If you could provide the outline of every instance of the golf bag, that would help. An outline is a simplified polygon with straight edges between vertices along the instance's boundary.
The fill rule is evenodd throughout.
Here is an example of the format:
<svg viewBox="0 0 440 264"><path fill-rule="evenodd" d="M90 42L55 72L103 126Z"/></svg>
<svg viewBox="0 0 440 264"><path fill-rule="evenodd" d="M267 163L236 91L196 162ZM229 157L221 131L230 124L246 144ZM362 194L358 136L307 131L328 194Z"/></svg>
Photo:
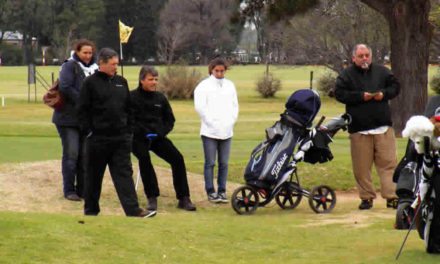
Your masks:
<svg viewBox="0 0 440 264"><path fill-rule="evenodd" d="M250 159L245 170L245 179L248 184L259 185L265 184L270 185L276 182L281 173L286 167L291 158L296 145L301 142L308 134L308 129L311 125L320 108L321 102L318 94L314 91L310 89L302 89L293 93L288 99L285 105L286 111L281 115L281 119L275 123L272 127L266 129L266 140L258 145L252 152Z"/></svg>
<svg viewBox="0 0 440 264"><path fill-rule="evenodd" d="M433 155L424 155L422 174L419 186L419 204L421 212L417 216L416 221L417 229L421 238L425 240L426 249L428 253L440 253L440 175L439 160L440 156L437 150Z"/></svg>

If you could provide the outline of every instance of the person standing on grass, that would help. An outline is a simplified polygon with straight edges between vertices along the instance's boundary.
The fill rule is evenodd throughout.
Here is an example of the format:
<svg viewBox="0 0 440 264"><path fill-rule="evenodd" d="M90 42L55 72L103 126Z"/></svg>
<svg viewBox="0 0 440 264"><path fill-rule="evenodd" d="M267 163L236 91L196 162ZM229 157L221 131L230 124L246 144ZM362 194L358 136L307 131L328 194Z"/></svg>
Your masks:
<svg viewBox="0 0 440 264"><path fill-rule="evenodd" d="M130 106L130 98L128 85L126 79L116 74L119 61L117 52L109 48L102 48L98 55L99 70L84 80L78 103L78 114L81 131L86 137L86 168L84 204L84 215L98 215L100 211L99 201L102 187L102 181L107 164L117 193L126 216L148 217L156 215L155 211L149 212L139 207L138 201L132 176L133 172L130 158L132 142L132 116Z"/></svg>
<svg viewBox="0 0 440 264"><path fill-rule="evenodd" d="M56 127L61 140L63 150L61 168L63 179L63 190L64 196L67 200L76 201L81 201L81 197L83 197L84 165L82 152L83 138L80 133L77 115L75 108L77 104L82 83L85 78L93 73L99 68L95 61L95 43L85 39L80 39L74 45L74 49L71 58L62 64L59 80L59 90L64 100L64 106L58 110L54 110L52 120Z"/></svg>
<svg viewBox="0 0 440 264"><path fill-rule="evenodd" d="M205 189L209 201L217 203L220 202L226 203L228 201L226 195L226 186L228 171L228 164L234 125L238 117L239 107L235 85L229 80L225 78L225 74L228 68L226 61L220 58L216 58L210 62L208 69L210 76L199 83L195 89L194 94L194 100L195 108L201 119L201 126L200 133L203 145L204 155L204 169ZM217 181L218 185L217 192L214 186L214 170L217 154L218 156L218 177Z"/></svg>
<svg viewBox="0 0 440 264"><path fill-rule="evenodd" d="M371 48L364 44L357 44L352 51L353 65L346 67L336 79L335 96L338 101L346 105L346 112L351 115L352 121L347 128L350 135L352 164L361 202L359 206L360 211L372 208L376 194L371 175L371 167L374 162L380 180L382 197L387 199L386 208L397 208L397 196L395 192L396 187L392 179L393 173L397 164L396 153L396 144L389 105L389 101L397 96L400 90L399 83L390 70L384 66L372 63L372 53Z"/></svg>
<svg viewBox="0 0 440 264"><path fill-rule="evenodd" d="M139 161L139 165L145 193L148 199L148 210L157 210L157 198L160 194L157 178L151 161L150 150L166 161L171 165L174 189L178 200L178 208L190 211L196 211L196 206L190 201L190 192L188 184L186 168L183 156L174 145L167 135L173 129L175 121L174 115L171 107L167 99L161 92L157 92L156 88L158 81L158 72L153 67L144 65L141 68L139 75L139 87L130 93L132 110L134 118L133 152Z"/></svg>

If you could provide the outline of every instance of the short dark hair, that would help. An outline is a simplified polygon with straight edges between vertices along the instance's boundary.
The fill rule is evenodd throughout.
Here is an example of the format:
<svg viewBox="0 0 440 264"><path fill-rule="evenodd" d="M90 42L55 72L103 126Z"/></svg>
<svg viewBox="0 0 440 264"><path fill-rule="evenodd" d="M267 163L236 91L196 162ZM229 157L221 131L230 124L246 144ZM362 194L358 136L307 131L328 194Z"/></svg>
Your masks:
<svg viewBox="0 0 440 264"><path fill-rule="evenodd" d="M220 65L225 67L225 70L228 70L229 66L225 59L220 58L216 58L212 60L211 60L208 67L209 74L211 74L213 69L217 66L219 66Z"/></svg>
<svg viewBox="0 0 440 264"><path fill-rule="evenodd" d="M157 70L152 66L147 65L143 65L140 70L139 75L139 83L142 80L149 74L156 77L157 76L159 75Z"/></svg>
<svg viewBox="0 0 440 264"><path fill-rule="evenodd" d="M96 51L96 47L94 43L94 42L91 41L87 39L80 39L74 42L73 49L75 52L79 52L83 46L88 46L92 47L92 52L94 53Z"/></svg>
<svg viewBox="0 0 440 264"><path fill-rule="evenodd" d="M113 58L114 57L118 57L118 53L114 50L110 48L103 48L99 51L98 56L98 62L101 63L99 62L107 63L109 59Z"/></svg>

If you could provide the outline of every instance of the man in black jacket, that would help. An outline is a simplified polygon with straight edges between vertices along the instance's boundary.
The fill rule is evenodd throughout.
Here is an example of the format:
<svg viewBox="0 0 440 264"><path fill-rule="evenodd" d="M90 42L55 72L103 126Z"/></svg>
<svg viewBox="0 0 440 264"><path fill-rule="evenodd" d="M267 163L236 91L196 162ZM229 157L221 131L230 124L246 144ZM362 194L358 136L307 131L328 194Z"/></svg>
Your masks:
<svg viewBox="0 0 440 264"><path fill-rule="evenodd" d="M152 164L149 152L151 150L158 156L166 161L171 165L174 189L178 200L178 208L190 211L195 211L196 207L191 202L184 159L182 155L173 144L166 136L173 128L175 120L171 107L167 99L162 93L155 91L158 80L158 73L153 67L147 66L142 66L139 75L139 87L135 90L131 92L131 101L134 118L134 129L133 152L139 161L139 165L145 193L148 199L148 210L157 210L157 198L160 194L157 178Z"/></svg>
<svg viewBox="0 0 440 264"><path fill-rule="evenodd" d="M127 82L123 77L116 75L119 60L118 55L113 49L103 48L98 54L99 70L84 80L78 103L78 117L81 130L86 136L86 165L84 214L89 215L97 215L100 211L99 202L105 169L108 164L117 194L126 215L131 216L145 217L154 216L156 212L147 212L139 207L132 176L132 166L130 158L132 133L132 115L130 111L130 98Z"/></svg>
<svg viewBox="0 0 440 264"><path fill-rule="evenodd" d="M391 179L396 165L396 149L394 133L392 125L389 101L399 94L400 86L397 80L389 69L381 65L372 63L372 53L371 48L364 44L357 44L353 50L352 57L353 65L344 69L338 77L336 83L335 96L337 100L346 105L346 112L351 115L352 121L348 128L350 135L352 164L361 202L359 209L363 210L371 208L376 195L371 176L371 167L374 162L377 172L380 177L381 189L381 196L387 200L387 207L396 207L397 203L395 191L395 185Z"/></svg>

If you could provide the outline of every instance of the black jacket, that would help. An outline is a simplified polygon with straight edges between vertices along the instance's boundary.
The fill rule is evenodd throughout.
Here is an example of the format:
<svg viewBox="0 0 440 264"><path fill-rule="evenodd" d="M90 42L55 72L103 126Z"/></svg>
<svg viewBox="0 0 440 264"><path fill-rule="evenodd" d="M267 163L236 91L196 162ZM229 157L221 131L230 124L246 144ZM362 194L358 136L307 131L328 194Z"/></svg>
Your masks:
<svg viewBox="0 0 440 264"><path fill-rule="evenodd" d="M134 138L145 138L145 135L149 133L156 133L160 137L164 137L174 128L175 119L170 105L166 97L162 93L154 91L148 92L139 87L130 93L132 110L134 121Z"/></svg>
<svg viewBox="0 0 440 264"><path fill-rule="evenodd" d="M368 70L364 70L354 65L347 68L341 72L336 81L335 97L340 102L346 104L346 112L352 116L352 121L348 128L348 132L351 133L373 129L382 126L392 126L390 107L388 101L398 95L400 90L400 84L389 69L384 66L376 64L372 64ZM377 101L373 99L369 101L364 101L363 96L364 92L374 93L381 91L384 95L383 100Z"/></svg>
<svg viewBox="0 0 440 264"><path fill-rule="evenodd" d="M83 83L80 94L78 104L78 117L81 131L86 134L93 132L94 135L115 136L132 132L132 116L130 108L130 99L128 85L126 79L117 75L111 77L102 72L98 71L86 78Z"/></svg>
<svg viewBox="0 0 440 264"><path fill-rule="evenodd" d="M66 61L61 68L59 79L59 89L64 100L64 104L62 108L58 110L54 110L52 121L56 125L78 127L78 122L76 110L76 104L78 100L79 95L81 86L85 76L81 68L78 64L78 59L74 59Z"/></svg>

